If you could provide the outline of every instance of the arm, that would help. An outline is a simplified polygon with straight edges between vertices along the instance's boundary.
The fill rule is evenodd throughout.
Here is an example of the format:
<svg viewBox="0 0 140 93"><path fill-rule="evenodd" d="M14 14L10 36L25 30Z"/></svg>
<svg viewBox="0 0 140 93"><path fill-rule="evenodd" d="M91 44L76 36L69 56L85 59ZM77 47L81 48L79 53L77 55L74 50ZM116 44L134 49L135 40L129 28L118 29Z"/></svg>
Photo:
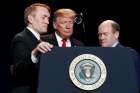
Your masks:
<svg viewBox="0 0 140 93"><path fill-rule="evenodd" d="M32 63L31 58L31 52L30 48L29 48L27 43L21 39L19 38L20 39L15 39L12 44L11 50L12 62L13 60L12 71L14 72L12 72L14 76L19 77L24 77L31 73L32 73L32 72L34 69L35 64Z"/></svg>

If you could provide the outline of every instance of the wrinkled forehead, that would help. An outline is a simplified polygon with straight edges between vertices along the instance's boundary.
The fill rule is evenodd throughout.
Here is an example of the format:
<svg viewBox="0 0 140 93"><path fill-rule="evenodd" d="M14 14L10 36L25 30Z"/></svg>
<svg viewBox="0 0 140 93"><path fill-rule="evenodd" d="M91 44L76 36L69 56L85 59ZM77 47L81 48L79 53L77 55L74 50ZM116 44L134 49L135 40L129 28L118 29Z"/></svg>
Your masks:
<svg viewBox="0 0 140 93"><path fill-rule="evenodd" d="M59 13L61 14L57 14L57 17L65 17L74 18L76 16L73 14L67 13L63 14Z"/></svg>
<svg viewBox="0 0 140 93"><path fill-rule="evenodd" d="M47 12L45 13L50 14L49 10L45 7L39 6L37 6L35 11L40 12Z"/></svg>
<svg viewBox="0 0 140 93"><path fill-rule="evenodd" d="M104 23L100 25L98 29L98 33L99 33L112 32L112 25L109 23Z"/></svg>
<svg viewBox="0 0 140 93"><path fill-rule="evenodd" d="M57 16L56 21L73 21L75 20L71 17L58 17Z"/></svg>
<svg viewBox="0 0 140 93"><path fill-rule="evenodd" d="M75 17L76 13L76 12L70 9L61 9L57 10L54 14L55 17Z"/></svg>

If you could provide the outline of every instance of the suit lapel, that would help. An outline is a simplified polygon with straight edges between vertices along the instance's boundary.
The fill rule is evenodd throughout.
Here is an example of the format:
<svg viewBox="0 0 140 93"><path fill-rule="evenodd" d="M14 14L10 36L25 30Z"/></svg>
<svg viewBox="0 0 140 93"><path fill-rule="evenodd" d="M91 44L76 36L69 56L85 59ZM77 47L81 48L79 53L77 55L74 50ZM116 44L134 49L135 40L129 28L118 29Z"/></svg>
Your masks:
<svg viewBox="0 0 140 93"><path fill-rule="evenodd" d="M115 46L118 47L125 47L119 43Z"/></svg>
<svg viewBox="0 0 140 93"><path fill-rule="evenodd" d="M75 46L74 40L71 38L70 39L71 45L72 47Z"/></svg>
<svg viewBox="0 0 140 93"><path fill-rule="evenodd" d="M31 49L35 47L40 41L38 40L37 39L32 33L33 32L31 32L27 29L25 29L25 35L26 33L25 37L26 35L28 39L27 39L31 48Z"/></svg>
<svg viewBox="0 0 140 93"><path fill-rule="evenodd" d="M53 45L58 46L58 43L54 32L51 37L53 39L50 41Z"/></svg>

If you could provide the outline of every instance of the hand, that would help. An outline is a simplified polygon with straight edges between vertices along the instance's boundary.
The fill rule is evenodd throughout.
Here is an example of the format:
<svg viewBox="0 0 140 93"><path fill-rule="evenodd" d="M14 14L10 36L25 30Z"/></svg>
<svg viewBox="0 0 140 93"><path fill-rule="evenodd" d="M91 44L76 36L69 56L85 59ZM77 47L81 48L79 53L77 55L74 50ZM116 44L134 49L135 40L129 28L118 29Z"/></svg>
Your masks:
<svg viewBox="0 0 140 93"><path fill-rule="evenodd" d="M33 54L36 58L40 53L45 53L49 51L51 51L51 50L53 47L53 45L47 42L42 41L42 42L38 44L36 48L32 50L32 56Z"/></svg>

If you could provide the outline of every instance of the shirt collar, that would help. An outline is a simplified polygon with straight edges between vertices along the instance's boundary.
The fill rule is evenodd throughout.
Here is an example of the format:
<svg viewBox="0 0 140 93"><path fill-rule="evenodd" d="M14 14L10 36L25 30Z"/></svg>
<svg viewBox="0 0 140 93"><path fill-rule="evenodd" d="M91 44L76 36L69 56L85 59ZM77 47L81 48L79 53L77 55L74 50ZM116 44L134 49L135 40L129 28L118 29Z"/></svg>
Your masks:
<svg viewBox="0 0 140 93"><path fill-rule="evenodd" d="M62 41L61 43L62 38L55 32L55 34L57 41L59 45L60 47L61 45ZM70 39L67 39L66 41L66 45L67 47L71 47L71 44Z"/></svg>
<svg viewBox="0 0 140 93"><path fill-rule="evenodd" d="M40 34L36 31L30 27L28 26L27 25L27 29L29 29L29 31L38 39L36 40L40 40Z"/></svg>
<svg viewBox="0 0 140 93"><path fill-rule="evenodd" d="M61 41L62 39L55 31L55 34L57 41Z"/></svg>
<svg viewBox="0 0 140 93"><path fill-rule="evenodd" d="M119 42L118 41L116 42L112 45L112 47L116 47Z"/></svg>

